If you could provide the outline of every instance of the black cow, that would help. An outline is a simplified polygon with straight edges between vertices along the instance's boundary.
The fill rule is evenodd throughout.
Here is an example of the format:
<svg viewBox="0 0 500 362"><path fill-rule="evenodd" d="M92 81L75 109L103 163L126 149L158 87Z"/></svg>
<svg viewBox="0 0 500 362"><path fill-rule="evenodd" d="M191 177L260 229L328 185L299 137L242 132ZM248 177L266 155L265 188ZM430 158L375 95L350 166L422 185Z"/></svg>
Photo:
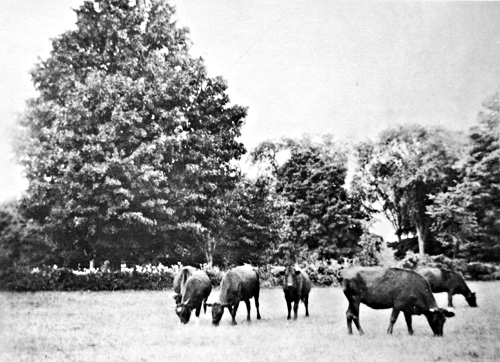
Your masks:
<svg viewBox="0 0 500 362"><path fill-rule="evenodd" d="M466 284L461 274L457 272L441 268L425 267L416 271L426 278L430 285L432 292L436 293L447 292L448 294L448 307L453 307L452 298L454 294L463 294L470 307L477 307L476 294L471 291Z"/></svg>
<svg viewBox="0 0 500 362"><path fill-rule="evenodd" d="M306 317L309 317L308 304L308 300L311 289L311 282L309 276L303 271L291 266L287 266L284 271L280 271L280 275L284 276L283 283L283 288L288 310L287 320L291 320L291 311L292 303L294 303L294 320L297 320L297 314L300 299L304 303L306 311Z"/></svg>
<svg viewBox="0 0 500 362"><path fill-rule="evenodd" d="M416 272L404 269L395 268L367 267L356 267L344 270L341 274L342 287L349 304L346 314L349 334L352 334L352 322L353 320L360 334L364 334L359 322L359 308L360 302L374 309L393 309L387 333L392 334L394 324L400 312L404 312L409 334L413 335L412 322L412 315L425 315L435 336L443 336L443 327L447 317L453 317L454 313L438 307L430 288L429 284L426 279Z"/></svg>
<svg viewBox="0 0 500 362"><path fill-rule="evenodd" d="M224 311L227 307L232 317L232 326L237 324L235 318L240 301L244 301L247 308L247 320L250 321L250 300L253 296L255 302L255 306L257 310L257 319L261 319L259 308L259 300L260 286L258 273L249 265L237 267L229 271L223 276L220 289L219 302L205 304L212 307L212 319L214 325L218 326Z"/></svg>
<svg viewBox="0 0 500 362"><path fill-rule="evenodd" d="M192 310L195 309L195 313L196 317L199 317L203 302L206 302L212 290L212 285L210 280L205 271L199 270L193 273L187 280L183 288L181 299L176 308L176 312L179 317L181 322L185 324L189 322ZM206 304L204 307L204 311L206 314Z"/></svg>
<svg viewBox="0 0 500 362"><path fill-rule="evenodd" d="M177 305L178 304L182 301L181 300L184 286L187 281L187 280L197 269L197 268L190 266L185 266L180 269L180 270L175 276L173 282L173 288L175 293L174 297L173 297Z"/></svg>

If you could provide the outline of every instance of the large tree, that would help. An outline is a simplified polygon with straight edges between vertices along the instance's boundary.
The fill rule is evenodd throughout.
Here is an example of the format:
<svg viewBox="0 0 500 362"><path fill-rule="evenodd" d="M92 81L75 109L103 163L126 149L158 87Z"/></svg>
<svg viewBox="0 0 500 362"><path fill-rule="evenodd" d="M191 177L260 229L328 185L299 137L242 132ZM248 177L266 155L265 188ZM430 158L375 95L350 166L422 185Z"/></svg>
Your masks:
<svg viewBox="0 0 500 362"><path fill-rule="evenodd" d="M264 142L251 152L253 163L264 163L270 166L271 173L275 178L276 199L281 210L283 241L292 259L298 259L298 251L302 249L315 251L320 258L337 258L343 256L351 256L359 250L358 245L359 239L363 232L362 220L366 218L360 200L348 191L345 184L347 173L347 152L326 135L320 142L307 137L297 140L287 138L273 142ZM281 152L288 152L288 158L281 164L278 159Z"/></svg>
<svg viewBox="0 0 500 362"><path fill-rule="evenodd" d="M206 216L216 204L215 200L233 187L239 176L234 162L246 151L237 139L247 109L229 103L226 83L220 78L208 78L202 59L190 57L187 29L177 27L174 18L174 9L163 0L140 1L114 0L86 1L77 11L77 30L66 32L54 40L50 57L38 64L31 74L39 96L29 102L27 113L21 123L24 133L19 152L30 184L24 201L29 215L39 221L50 238L63 248L78 249L92 257L101 250L106 258L121 253L135 253L183 249L183 237L201 243L212 225Z"/></svg>
<svg viewBox="0 0 500 362"><path fill-rule="evenodd" d="M415 231L417 235L420 254L425 254L433 220L427 212L427 207L433 203L430 196L446 190L455 184L459 177L459 168L457 164L463 154L463 146L458 135L440 128L427 128L417 125L402 125L383 131L377 141L363 143L358 148L358 169L354 178L358 189L363 190L369 202L376 202L394 226L398 238L405 234Z"/></svg>
<svg viewBox="0 0 500 362"><path fill-rule="evenodd" d="M498 91L483 102L484 109L479 116L479 125L473 128L470 134L471 147L469 160L467 164L467 181L477 186L472 193L472 208L477 219L480 232L477 236L474 251L476 255L484 260L496 261L500 260L500 94Z"/></svg>

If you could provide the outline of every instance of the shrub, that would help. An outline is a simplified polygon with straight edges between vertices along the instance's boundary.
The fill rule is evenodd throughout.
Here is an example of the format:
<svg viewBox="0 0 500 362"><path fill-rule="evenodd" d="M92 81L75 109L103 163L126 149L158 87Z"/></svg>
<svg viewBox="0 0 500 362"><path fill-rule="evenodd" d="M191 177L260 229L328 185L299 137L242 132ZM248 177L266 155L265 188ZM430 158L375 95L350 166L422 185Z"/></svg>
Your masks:
<svg viewBox="0 0 500 362"><path fill-rule="evenodd" d="M500 272L498 266L491 264L476 262L468 263L462 259L452 259L443 255L427 256L421 256L412 252L407 252L405 258L400 261L397 266L413 270L422 266L437 267L456 271L461 273L465 279L474 280L496 280L497 276Z"/></svg>
<svg viewBox="0 0 500 362"><path fill-rule="evenodd" d="M150 264L141 266L137 265L130 269L123 265L120 271L110 272L107 268L75 270L55 266L30 269L26 268L10 268L0 273L0 290L13 291L104 291L127 290L164 290L173 288L173 278L183 265L179 263L170 267L166 267L162 265L154 266ZM314 260L304 262L299 265L310 277L313 285L318 287L338 285L338 277L342 268L356 264L356 260L346 260L345 264L340 264L335 260ZM258 268L260 283L262 288L282 287L282 279L278 273L284 267L273 265L265 265ZM214 287L220 286L224 271L216 266L210 266L202 263L199 268L206 271Z"/></svg>

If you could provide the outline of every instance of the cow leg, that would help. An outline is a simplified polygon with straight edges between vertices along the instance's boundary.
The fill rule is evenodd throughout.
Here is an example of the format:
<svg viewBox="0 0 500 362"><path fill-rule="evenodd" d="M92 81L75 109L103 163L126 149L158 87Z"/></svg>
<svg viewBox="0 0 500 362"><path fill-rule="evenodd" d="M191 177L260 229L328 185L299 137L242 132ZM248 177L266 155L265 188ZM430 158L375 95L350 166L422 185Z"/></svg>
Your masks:
<svg viewBox="0 0 500 362"><path fill-rule="evenodd" d="M453 304L452 299L454 290L453 292L453 290L449 290L448 293L448 307L449 307L453 308Z"/></svg>
<svg viewBox="0 0 500 362"><path fill-rule="evenodd" d="M308 295L305 296L303 301L305 306L306 312L305 316L308 317L309 317L308 304Z"/></svg>
<svg viewBox="0 0 500 362"><path fill-rule="evenodd" d="M409 334L412 335L414 334L414 332L412 328L412 315L410 313L406 312L404 312L404 314Z"/></svg>
<svg viewBox="0 0 500 362"><path fill-rule="evenodd" d="M239 305L239 301L235 303L231 311L232 319L232 323L230 324L235 325L237 324L235 317L236 317L237 310Z"/></svg>
<svg viewBox="0 0 500 362"><path fill-rule="evenodd" d="M256 306L257 314L257 320L260 320L261 318L259 308L260 304L259 303L259 291L257 291L254 296L255 308Z"/></svg>
<svg viewBox="0 0 500 362"><path fill-rule="evenodd" d="M250 315L251 307L250 301L249 299L244 301L246 305L247 309L247 321L249 321L250 323L251 319Z"/></svg>
<svg viewBox="0 0 500 362"><path fill-rule="evenodd" d="M390 324L387 331L388 334L392 334L393 330L393 326L395 323L397 319L400 312L400 310L395 308L393 308L390 320Z"/></svg>
<svg viewBox="0 0 500 362"><path fill-rule="evenodd" d="M364 333L360 325L359 318L359 302L351 301L349 301L349 305L346 314L348 330L348 334L352 334L352 322L354 321L355 324L358 331L360 335L363 335Z"/></svg>
<svg viewBox="0 0 500 362"><path fill-rule="evenodd" d="M298 308L300 299L298 297L294 302L293 310L294 312L294 320L296 320L298 315Z"/></svg>
<svg viewBox="0 0 500 362"><path fill-rule="evenodd" d="M206 314L207 307L206 302L207 304L207 299L209 298L205 298L203 304L204 314Z"/></svg>
<svg viewBox="0 0 500 362"><path fill-rule="evenodd" d="M287 309L288 311L287 320L290 320L291 319L291 315L292 303L291 298L287 297L286 296Z"/></svg>
<svg viewBox="0 0 500 362"><path fill-rule="evenodd" d="M201 310L201 305L202 307L201 303L197 306L196 307L195 314L197 318L199 318Z"/></svg>

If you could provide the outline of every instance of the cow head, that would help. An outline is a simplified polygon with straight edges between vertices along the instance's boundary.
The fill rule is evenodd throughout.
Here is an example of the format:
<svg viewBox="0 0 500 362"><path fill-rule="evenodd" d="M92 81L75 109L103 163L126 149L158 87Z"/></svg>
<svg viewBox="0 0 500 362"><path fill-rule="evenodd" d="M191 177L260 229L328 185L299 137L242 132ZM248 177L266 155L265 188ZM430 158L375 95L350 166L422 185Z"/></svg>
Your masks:
<svg viewBox="0 0 500 362"><path fill-rule="evenodd" d="M188 300L182 303L178 303L176 309L176 314L179 316L181 323L186 324L189 322L190 317L191 313L191 309L188 306L189 298Z"/></svg>
<svg viewBox="0 0 500 362"><path fill-rule="evenodd" d="M446 318L452 318L455 314L448 310L441 308L432 308L425 312L424 313L430 326L434 333L434 336L443 336L443 329Z"/></svg>
<svg viewBox="0 0 500 362"><path fill-rule="evenodd" d="M300 270L297 269L293 266L287 266L284 271L280 271L280 275L284 276L283 283L284 290L285 289L292 289L297 288L297 283L298 285L297 279L300 274Z"/></svg>
<svg viewBox="0 0 500 362"><path fill-rule="evenodd" d="M212 321L213 325L218 326L224 312L224 308L227 306L216 302L214 303L205 303L204 306L208 306L212 308Z"/></svg>
<svg viewBox="0 0 500 362"><path fill-rule="evenodd" d="M471 292L468 296L465 297L470 307L477 307L476 294L475 292Z"/></svg>
<svg viewBox="0 0 500 362"><path fill-rule="evenodd" d="M173 297L173 298L175 301L176 305L179 305L181 302L182 296L179 294L175 294Z"/></svg>

